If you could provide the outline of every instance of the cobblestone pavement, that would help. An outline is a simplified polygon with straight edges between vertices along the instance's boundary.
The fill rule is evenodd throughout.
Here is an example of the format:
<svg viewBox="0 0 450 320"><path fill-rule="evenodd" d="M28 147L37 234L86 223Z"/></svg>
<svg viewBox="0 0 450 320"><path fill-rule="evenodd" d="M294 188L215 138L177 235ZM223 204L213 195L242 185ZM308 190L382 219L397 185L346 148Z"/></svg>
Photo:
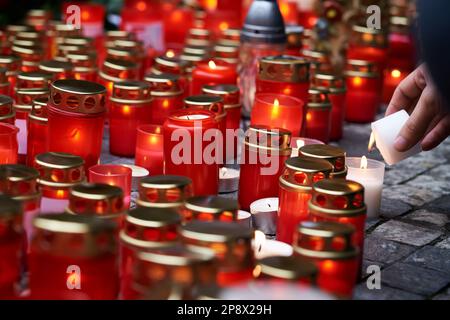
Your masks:
<svg viewBox="0 0 450 320"><path fill-rule="evenodd" d="M363 267L363 278L356 288L354 299L423 299L450 300L450 167L450 137L445 142L433 151L421 153L386 169L380 218L367 222ZM346 150L348 156L358 156L367 155L367 145L370 133L370 125L345 124L344 137L338 144ZM381 269L381 289L368 290L366 283L367 277L365 271L369 265L378 265ZM134 163L134 159L129 159L114 157L108 153L107 133L105 135L104 151L102 155L102 163ZM382 159L376 150L370 154L369 158ZM237 194L227 194L226 197L235 197ZM131 196L136 198L136 192Z"/></svg>

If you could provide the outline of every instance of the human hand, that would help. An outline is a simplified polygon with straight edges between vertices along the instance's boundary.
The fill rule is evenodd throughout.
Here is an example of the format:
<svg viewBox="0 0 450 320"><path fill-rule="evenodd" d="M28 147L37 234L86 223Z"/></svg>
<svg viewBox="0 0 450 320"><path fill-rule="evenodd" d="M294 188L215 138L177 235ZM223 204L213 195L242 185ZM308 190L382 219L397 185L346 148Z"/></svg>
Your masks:
<svg viewBox="0 0 450 320"><path fill-rule="evenodd" d="M410 117L400 132L395 141L394 147L401 152L406 151L421 141L421 146L424 151L433 149L450 135L450 109L446 106L444 101L433 83L424 63L422 64L404 79L397 87L386 111L386 116L403 109L409 113Z"/></svg>

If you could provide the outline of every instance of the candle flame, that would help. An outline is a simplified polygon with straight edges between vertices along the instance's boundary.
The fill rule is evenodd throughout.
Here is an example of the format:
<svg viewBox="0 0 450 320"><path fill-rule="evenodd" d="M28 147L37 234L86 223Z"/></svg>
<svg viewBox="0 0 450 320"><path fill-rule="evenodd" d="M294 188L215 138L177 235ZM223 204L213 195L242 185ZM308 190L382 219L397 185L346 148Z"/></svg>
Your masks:
<svg viewBox="0 0 450 320"><path fill-rule="evenodd" d="M354 77L353 80L353 84L356 86L360 86L362 83L362 78L360 77Z"/></svg>
<svg viewBox="0 0 450 320"><path fill-rule="evenodd" d="M373 150L375 143L375 137L373 132L372 132L369 139L368 148L368 152L371 152Z"/></svg>
<svg viewBox="0 0 450 320"><path fill-rule="evenodd" d="M136 9L139 11L145 11L147 8L147 3L146 5L145 1L140 1L136 3Z"/></svg>
<svg viewBox="0 0 450 320"><path fill-rule="evenodd" d="M210 60L208 63L209 68L213 69L217 69L215 68L217 67L214 61Z"/></svg>
<svg viewBox="0 0 450 320"><path fill-rule="evenodd" d="M169 106L169 100L165 99L163 102L163 108L167 109Z"/></svg>
<svg viewBox="0 0 450 320"><path fill-rule="evenodd" d="M298 149L299 149L305 145L305 142L302 140L297 140L296 143Z"/></svg>
<svg viewBox="0 0 450 320"><path fill-rule="evenodd" d="M130 106L126 105L123 107L123 112L125 115L129 114L131 110Z"/></svg>
<svg viewBox="0 0 450 320"><path fill-rule="evenodd" d="M172 58L176 55L175 54L173 50L168 50L166 53L166 57L171 58Z"/></svg>
<svg viewBox="0 0 450 320"><path fill-rule="evenodd" d="M274 101L274 106L277 107L279 106L279 101L280 100L276 99Z"/></svg>
<svg viewBox="0 0 450 320"><path fill-rule="evenodd" d="M394 78L399 78L401 76L401 72L397 69L395 69L391 71L391 76Z"/></svg>
<svg viewBox="0 0 450 320"><path fill-rule="evenodd" d="M255 230L254 237L256 251L259 252L261 251L263 246L264 246L266 239L265 235L262 231L258 230Z"/></svg>
<svg viewBox="0 0 450 320"><path fill-rule="evenodd" d="M156 126L155 133L160 134L161 132L161 127L158 126L157 128Z"/></svg>
<svg viewBox="0 0 450 320"><path fill-rule="evenodd" d="M362 156L360 164L360 168L363 169L367 169L368 165L368 162L366 156Z"/></svg>
<svg viewBox="0 0 450 320"><path fill-rule="evenodd" d="M222 31L224 31L228 29L229 27L228 23L226 22L221 22L219 25L219 29Z"/></svg>

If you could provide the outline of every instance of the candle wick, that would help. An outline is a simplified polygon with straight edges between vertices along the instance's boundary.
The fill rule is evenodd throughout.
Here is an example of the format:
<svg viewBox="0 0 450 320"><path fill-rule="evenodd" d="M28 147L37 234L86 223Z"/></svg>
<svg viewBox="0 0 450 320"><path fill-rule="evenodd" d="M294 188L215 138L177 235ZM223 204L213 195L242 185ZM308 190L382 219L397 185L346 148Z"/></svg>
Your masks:
<svg viewBox="0 0 450 320"><path fill-rule="evenodd" d="M189 116L186 116L188 120L190 120Z"/></svg>
<svg viewBox="0 0 450 320"><path fill-rule="evenodd" d="M262 248L262 246L260 243L258 250L258 252L261 252Z"/></svg>
<svg viewBox="0 0 450 320"><path fill-rule="evenodd" d="M271 206L268 202L268 205L271 209Z"/></svg>

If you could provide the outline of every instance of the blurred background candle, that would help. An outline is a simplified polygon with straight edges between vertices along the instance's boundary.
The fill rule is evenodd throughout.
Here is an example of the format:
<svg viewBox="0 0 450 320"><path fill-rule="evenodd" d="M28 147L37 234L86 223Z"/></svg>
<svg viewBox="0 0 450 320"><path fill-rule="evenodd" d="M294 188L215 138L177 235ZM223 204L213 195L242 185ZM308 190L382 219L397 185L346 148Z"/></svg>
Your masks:
<svg viewBox="0 0 450 320"><path fill-rule="evenodd" d="M112 95L113 86L115 82L122 82L128 80L137 80L138 76L138 65L133 62L125 60L120 60L108 58L103 63L99 71L98 76L98 83L99 83L106 87L108 96Z"/></svg>
<svg viewBox="0 0 450 320"><path fill-rule="evenodd" d="M179 76L179 84L184 93L184 97L189 95L190 76L189 73L190 63L186 61L181 60L179 56L176 55L174 51L169 50L163 55L155 58L154 64L151 69L152 74L160 74L165 73L174 74Z"/></svg>
<svg viewBox="0 0 450 320"><path fill-rule="evenodd" d="M275 240L270 239L266 239L266 235L260 230L255 230L254 236L254 240L252 241L252 245L254 252L255 258L258 260L263 259L269 257L274 257L278 256L287 257L293 255L293 250L292 246L283 242Z"/></svg>
<svg viewBox="0 0 450 320"><path fill-rule="evenodd" d="M10 88L9 87L10 85L6 76L7 70L5 67L0 67L0 94L3 95L8 95L10 91L9 92Z"/></svg>
<svg viewBox="0 0 450 320"><path fill-rule="evenodd" d="M281 256L267 257L259 260L256 265L253 274L255 278L259 280L268 279L274 279L284 281L289 281L298 283L302 283L314 285L318 270L314 264L306 259L297 255L291 255L289 256ZM283 243L282 243L284 245L288 245Z"/></svg>
<svg viewBox="0 0 450 320"><path fill-rule="evenodd" d="M22 208L19 202L5 195L0 195L0 226L2 227L2 231L0 234L0 254L2 258L2 276L0 279L0 299L13 299L18 298L20 292L17 292L18 284L20 280L21 266L20 257L23 246Z"/></svg>
<svg viewBox="0 0 450 320"><path fill-rule="evenodd" d="M302 128L305 104L301 100L290 96L270 93L257 93L255 96L254 104L251 115L251 125L262 125L281 128L288 130L294 135L298 136Z"/></svg>
<svg viewBox="0 0 450 320"><path fill-rule="evenodd" d="M330 163L322 159L316 159L301 155L297 157L292 157L286 160L284 171L279 180L279 199L280 199L278 211L277 239L286 243L292 243L293 238L296 226L301 222L309 219L308 204L312 194L312 187L315 182L329 177L332 167Z"/></svg>
<svg viewBox="0 0 450 320"><path fill-rule="evenodd" d="M8 123L14 125L15 121L15 112L13 108L13 99L10 97L6 95L0 94L0 123Z"/></svg>
<svg viewBox="0 0 450 320"><path fill-rule="evenodd" d="M205 148L210 144L215 142L204 141L204 135L207 130L211 133L215 133L216 138L219 133L219 128L216 119L216 114L210 111L193 109L185 109L173 113L164 124L164 150L165 174L172 174L186 176L192 179L193 185L194 195L215 195L218 193L219 171L218 161L209 158L207 163L205 160ZM185 132L182 136L175 134ZM218 130L212 131L208 129ZM182 144L181 149L179 144Z"/></svg>
<svg viewBox="0 0 450 320"><path fill-rule="evenodd" d="M40 208L41 213L59 213L64 212L69 202L69 189L79 183L85 181L84 160L80 157L64 153L49 152L36 155L34 162L34 166L39 170L40 174L38 181L40 190L42 194Z"/></svg>
<svg viewBox="0 0 450 320"><path fill-rule="evenodd" d="M44 60L46 61L41 61L39 65L39 70L43 72L48 73L52 75L52 80L65 79L69 78L73 78L73 67L72 63L64 61L54 60Z"/></svg>
<svg viewBox="0 0 450 320"><path fill-rule="evenodd" d="M12 96L14 93L14 89L16 85L17 74L18 74L20 70L21 62L20 58L18 56L10 55L0 55L0 67L2 67L6 68L6 72L5 74L7 77L9 84L9 89L7 93L8 95Z"/></svg>
<svg viewBox="0 0 450 320"><path fill-rule="evenodd" d="M134 156L136 151L137 128L142 125L149 124L151 120L152 99L150 93L150 87L148 83L140 81L127 81L113 84L113 91L109 106L109 144L111 154L128 157Z"/></svg>
<svg viewBox="0 0 450 320"><path fill-rule="evenodd" d="M329 90L320 90L316 88L310 88L309 91L309 99L306 105L306 125L305 136L309 138L316 139L328 143L330 139L331 127L331 114L332 106L328 98Z"/></svg>
<svg viewBox="0 0 450 320"><path fill-rule="evenodd" d="M235 192L238 190L239 182L239 170L231 168L222 167L221 169L220 167L219 178L219 193L226 193Z"/></svg>
<svg viewBox="0 0 450 320"><path fill-rule="evenodd" d="M247 227L251 228L252 226L252 222L251 217L252 219L251 213L243 210L238 210L237 222Z"/></svg>
<svg viewBox="0 0 450 320"><path fill-rule="evenodd" d="M129 168L121 165L109 164L99 164L89 168L89 182L94 183L101 183L119 187L123 190L124 195L125 207L129 207L130 202L132 170Z"/></svg>
<svg viewBox="0 0 450 320"><path fill-rule="evenodd" d="M26 162L28 166L33 166L35 157L38 154L46 152L47 148L48 132L48 120L47 109L48 97L42 97L34 100L32 105L32 109L29 115L28 121L27 140L27 160Z"/></svg>
<svg viewBox="0 0 450 320"><path fill-rule="evenodd" d="M374 219L378 217L381 203L381 197L384 178L385 165L382 162L367 158L364 156L360 158L352 157L346 158L348 169L347 179L361 183L364 187L364 201L367 207L367 217L370 219Z"/></svg>
<svg viewBox="0 0 450 320"><path fill-rule="evenodd" d="M353 245L351 240L354 229L352 226L334 222L315 222L305 221L298 226L296 235L294 238L294 249L295 253L309 260L315 264L318 269L317 286L323 290L343 298L350 298L358 276L358 261L357 257L358 251ZM339 245L334 244L339 243Z"/></svg>
<svg viewBox="0 0 450 320"><path fill-rule="evenodd" d="M262 231L266 235L274 237L276 233L277 221L278 213L279 199L275 197L267 198L260 199L255 201L250 204L250 212L252 216L252 225L256 229Z"/></svg>
<svg viewBox="0 0 450 320"><path fill-rule="evenodd" d="M287 25L285 28L286 33L287 37L287 43L286 54L290 56L301 56L301 52L300 52L304 44L303 45L304 31L304 27L299 25L296 22L295 24Z"/></svg>
<svg viewBox="0 0 450 320"><path fill-rule="evenodd" d="M176 8L164 16L164 36L166 47L169 49L180 49L182 48L189 29L193 26L194 18L194 11L188 6L183 5ZM177 26L175 28L172 26Z"/></svg>
<svg viewBox="0 0 450 320"><path fill-rule="evenodd" d="M5 123L0 123L0 164L13 164L17 163L18 155L18 147L17 136L19 129L15 126L11 124Z"/></svg>
<svg viewBox="0 0 450 320"><path fill-rule="evenodd" d="M151 175L158 175L163 173L164 169L164 148L162 127L157 125L142 125L137 128L137 134L135 158L135 164L143 167L147 169Z"/></svg>
<svg viewBox="0 0 450 320"><path fill-rule="evenodd" d="M234 222L237 220L238 208L238 204L236 200L231 199L218 196L195 196L187 199L181 212L184 223L194 220L205 221L213 221Z"/></svg>
<svg viewBox="0 0 450 320"><path fill-rule="evenodd" d="M292 150L291 157L297 157L299 154L299 149L304 146L306 145L315 144L324 144L323 142L319 140L301 137L292 137L291 140L291 146Z"/></svg>
<svg viewBox="0 0 450 320"><path fill-rule="evenodd" d="M237 80L237 74L234 66L231 65L224 61L215 59L213 60L208 60L197 64L192 73L191 91L191 95L201 94L203 85L207 85L228 84L236 84Z"/></svg>

